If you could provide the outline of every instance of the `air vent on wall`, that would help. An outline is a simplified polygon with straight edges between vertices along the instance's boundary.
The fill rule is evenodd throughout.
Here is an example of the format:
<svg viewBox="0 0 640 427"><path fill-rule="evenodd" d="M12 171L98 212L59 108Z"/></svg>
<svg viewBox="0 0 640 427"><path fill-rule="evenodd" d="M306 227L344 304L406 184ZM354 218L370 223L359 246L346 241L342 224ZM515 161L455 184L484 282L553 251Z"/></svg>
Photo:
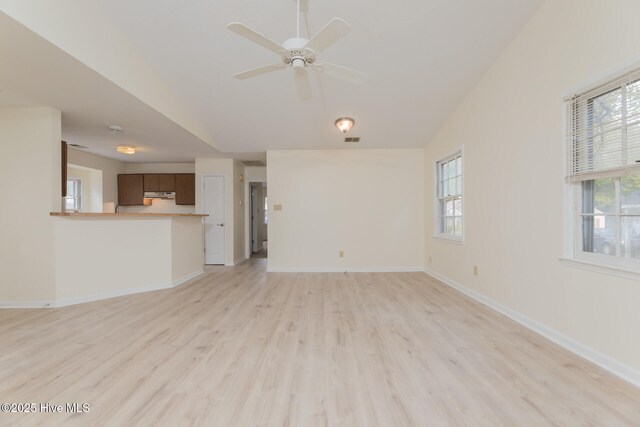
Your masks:
<svg viewBox="0 0 640 427"><path fill-rule="evenodd" d="M243 161L243 164L246 166L250 166L261 167L265 166L265 163L263 161L257 160L246 160L248 161Z"/></svg>
<svg viewBox="0 0 640 427"><path fill-rule="evenodd" d="M360 137L346 137L345 140L345 142L350 143L356 143L360 141Z"/></svg>
<svg viewBox="0 0 640 427"><path fill-rule="evenodd" d="M79 149L87 149L88 147L78 144L68 144L68 146Z"/></svg>

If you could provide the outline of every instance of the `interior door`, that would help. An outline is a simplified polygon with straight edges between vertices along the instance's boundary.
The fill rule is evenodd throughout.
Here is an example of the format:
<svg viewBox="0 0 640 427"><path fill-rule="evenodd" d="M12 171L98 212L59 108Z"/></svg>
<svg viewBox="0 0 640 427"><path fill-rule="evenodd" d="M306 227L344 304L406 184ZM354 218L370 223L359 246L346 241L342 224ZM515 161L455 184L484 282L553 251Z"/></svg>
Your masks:
<svg viewBox="0 0 640 427"><path fill-rule="evenodd" d="M205 264L225 264L225 220L224 177L220 176L204 176L204 182L203 197L204 213L209 215L204 219L205 237Z"/></svg>

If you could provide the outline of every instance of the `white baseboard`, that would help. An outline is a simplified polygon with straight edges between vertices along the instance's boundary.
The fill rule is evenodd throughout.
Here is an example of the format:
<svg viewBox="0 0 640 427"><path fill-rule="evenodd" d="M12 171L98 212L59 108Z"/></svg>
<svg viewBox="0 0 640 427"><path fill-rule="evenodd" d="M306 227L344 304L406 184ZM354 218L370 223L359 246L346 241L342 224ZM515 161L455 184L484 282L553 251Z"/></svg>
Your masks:
<svg viewBox="0 0 640 427"><path fill-rule="evenodd" d="M640 372L631 367L597 351L563 334L556 330L523 315L475 291L470 289L447 277L429 269L424 269L425 273L437 279L446 285L454 289L498 312L566 349L640 388Z"/></svg>
<svg viewBox="0 0 640 427"><path fill-rule="evenodd" d="M290 268L268 267L266 272L283 273L343 273L348 272L348 273L371 272L383 273L388 272L424 272L424 267L390 267L386 268L370 267L299 267Z"/></svg>
<svg viewBox="0 0 640 427"><path fill-rule="evenodd" d="M93 302L118 297L141 293L167 289L172 288L171 283L166 283L164 284L156 284L135 288L131 288L119 290L98 293L79 297L60 299L58 299L52 303L51 307L62 307L84 303Z"/></svg>
<svg viewBox="0 0 640 427"><path fill-rule="evenodd" d="M0 309L25 309L40 308L51 307L54 301L0 301Z"/></svg>
<svg viewBox="0 0 640 427"><path fill-rule="evenodd" d="M0 309L21 308L21 309L30 308L51 308L62 307L108 299L123 296L148 292L173 288L178 286L204 273L204 270L199 270L169 283L154 284L136 288L131 288L119 290L98 293L85 296L70 298L58 299L51 301L30 301L22 302L0 301Z"/></svg>
<svg viewBox="0 0 640 427"><path fill-rule="evenodd" d="M196 271L180 278L173 281L172 283L172 287L177 287L201 275L205 273L203 269L200 270Z"/></svg>
<svg viewBox="0 0 640 427"><path fill-rule="evenodd" d="M248 259L245 255L245 257L238 258L238 259L234 261L234 266L239 264L247 260Z"/></svg>

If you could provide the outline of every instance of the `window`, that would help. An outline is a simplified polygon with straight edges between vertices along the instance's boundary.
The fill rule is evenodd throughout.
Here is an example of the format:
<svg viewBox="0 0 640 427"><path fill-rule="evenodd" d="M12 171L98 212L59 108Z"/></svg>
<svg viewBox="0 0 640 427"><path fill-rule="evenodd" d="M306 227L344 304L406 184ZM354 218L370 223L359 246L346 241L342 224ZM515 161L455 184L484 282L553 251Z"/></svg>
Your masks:
<svg viewBox="0 0 640 427"><path fill-rule="evenodd" d="M572 215L574 219L573 256L584 260L627 267L640 268L640 69L571 98L569 105L569 159L570 183L573 187L574 206Z"/></svg>
<svg viewBox="0 0 640 427"><path fill-rule="evenodd" d="M264 200L264 224L268 224L268 207L267 198L265 195Z"/></svg>
<svg viewBox="0 0 640 427"><path fill-rule="evenodd" d="M436 236L462 241L463 235L463 171L462 152L460 151L436 163L437 177L437 187L436 192L437 196L437 213Z"/></svg>
<svg viewBox="0 0 640 427"><path fill-rule="evenodd" d="M66 207L66 212L79 212L81 209L81 179L67 179L67 195L65 199Z"/></svg>

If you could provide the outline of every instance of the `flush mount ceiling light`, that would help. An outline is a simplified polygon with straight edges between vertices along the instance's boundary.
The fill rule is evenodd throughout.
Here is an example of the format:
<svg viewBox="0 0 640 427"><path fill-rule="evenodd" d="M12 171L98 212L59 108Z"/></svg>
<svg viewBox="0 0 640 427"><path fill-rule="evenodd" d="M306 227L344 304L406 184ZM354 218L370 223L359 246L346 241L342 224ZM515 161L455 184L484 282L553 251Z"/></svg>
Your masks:
<svg viewBox="0 0 640 427"><path fill-rule="evenodd" d="M136 150L135 147L127 146L119 146L116 148L117 152L125 154L135 154Z"/></svg>
<svg viewBox="0 0 640 427"><path fill-rule="evenodd" d="M355 122L352 118L348 117L341 117L335 121L335 126L339 129L344 133L346 133L354 126Z"/></svg>

